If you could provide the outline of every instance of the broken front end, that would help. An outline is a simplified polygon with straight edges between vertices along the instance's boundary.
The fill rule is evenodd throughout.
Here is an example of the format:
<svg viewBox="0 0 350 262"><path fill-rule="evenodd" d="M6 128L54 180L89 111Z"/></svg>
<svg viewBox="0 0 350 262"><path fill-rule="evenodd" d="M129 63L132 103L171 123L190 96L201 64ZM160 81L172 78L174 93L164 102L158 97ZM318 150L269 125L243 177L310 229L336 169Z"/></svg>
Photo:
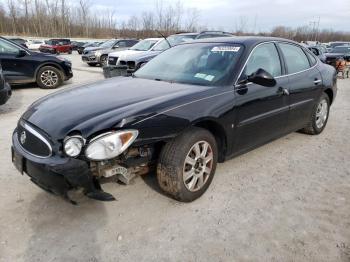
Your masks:
<svg viewBox="0 0 350 262"><path fill-rule="evenodd" d="M29 123L21 120L18 125L13 134L12 161L21 174L25 173L30 177L31 181L43 189L51 193L62 196L72 203L76 203L68 197L69 190L82 188L85 195L93 199L105 201L110 201L115 199L112 195L102 190L101 185L101 181L106 180L110 180L129 184L132 179L136 176L148 173L153 161L153 148L147 146L131 147L138 134L138 130L122 130L103 133L87 141L80 135L76 133L68 136L62 140L53 142L47 134Z"/></svg>

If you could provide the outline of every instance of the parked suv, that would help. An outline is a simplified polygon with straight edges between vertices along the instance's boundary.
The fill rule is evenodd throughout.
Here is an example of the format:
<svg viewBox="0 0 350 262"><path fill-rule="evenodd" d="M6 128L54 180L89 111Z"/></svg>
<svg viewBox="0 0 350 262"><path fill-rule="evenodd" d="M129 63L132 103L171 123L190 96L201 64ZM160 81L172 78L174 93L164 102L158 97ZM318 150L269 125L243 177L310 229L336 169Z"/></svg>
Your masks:
<svg viewBox="0 0 350 262"><path fill-rule="evenodd" d="M2 64L3 73L7 81L11 84L18 84L35 82L42 88L51 89L56 88L61 85L63 81L70 79L73 76L70 61L61 57L44 54L37 52L33 52L0 36L0 60Z"/></svg>
<svg viewBox="0 0 350 262"><path fill-rule="evenodd" d="M9 85L5 80L4 76L3 75L1 64L0 65L0 105L1 105L5 104L10 97L12 93L11 91L11 87Z"/></svg>
<svg viewBox="0 0 350 262"><path fill-rule="evenodd" d="M108 54L112 52L117 51L125 50L131 47L137 43L138 43L138 40L132 39L111 39L96 47L88 47L84 49L82 57L82 61L86 62L88 65L93 66L99 64L103 66L107 65Z"/></svg>
<svg viewBox="0 0 350 262"><path fill-rule="evenodd" d="M45 41L45 44L44 44L39 47L39 51L41 52L55 54L66 53L71 54L72 52L72 48L71 41L68 39L51 39L47 41Z"/></svg>

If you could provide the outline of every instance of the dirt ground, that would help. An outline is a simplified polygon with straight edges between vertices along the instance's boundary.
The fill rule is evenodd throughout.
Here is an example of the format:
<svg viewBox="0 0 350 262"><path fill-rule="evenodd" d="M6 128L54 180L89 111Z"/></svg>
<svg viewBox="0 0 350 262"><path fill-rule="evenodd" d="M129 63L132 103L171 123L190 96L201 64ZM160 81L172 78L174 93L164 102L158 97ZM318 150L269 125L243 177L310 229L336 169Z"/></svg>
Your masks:
<svg viewBox="0 0 350 262"><path fill-rule="evenodd" d="M154 175L136 178L132 185L107 184L103 187L116 197L118 201L103 203L80 197L78 206L74 206L41 190L31 183L26 175L22 176L13 167L10 157L11 134L19 117L33 101L51 92L33 86L17 88L8 104L0 107L0 262L25 261L87 261L91 262L106 261L350 261L350 80L338 80L339 93L331 111L327 128L320 136L313 136L294 133L218 166L213 182L206 193L197 201L187 204L177 202L163 195L158 189ZM61 88L102 79L101 69L84 66L77 55L72 55L75 77Z"/></svg>

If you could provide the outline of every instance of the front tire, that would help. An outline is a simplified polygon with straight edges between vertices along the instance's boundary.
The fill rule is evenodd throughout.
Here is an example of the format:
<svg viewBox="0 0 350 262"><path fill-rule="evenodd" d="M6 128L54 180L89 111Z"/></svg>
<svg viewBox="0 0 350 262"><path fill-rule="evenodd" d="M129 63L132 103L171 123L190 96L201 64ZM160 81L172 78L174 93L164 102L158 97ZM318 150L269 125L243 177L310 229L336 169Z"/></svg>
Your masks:
<svg viewBox="0 0 350 262"><path fill-rule="evenodd" d="M47 89L54 89L58 87L62 84L63 81L62 72L58 69L54 67L50 66L43 66L38 72L36 79L36 81L40 88Z"/></svg>
<svg viewBox="0 0 350 262"><path fill-rule="evenodd" d="M161 152L157 168L157 177L160 188L175 199L184 202L190 202L200 197L207 189L212 181L216 169L218 154L216 141L212 134L206 130L201 128L194 127L175 138L164 146Z"/></svg>
<svg viewBox="0 0 350 262"><path fill-rule="evenodd" d="M301 132L312 135L317 135L321 133L324 129L325 128L328 121L330 105L330 101L328 95L324 93L323 93L319 100L315 105L310 119L308 123L305 128L302 129Z"/></svg>

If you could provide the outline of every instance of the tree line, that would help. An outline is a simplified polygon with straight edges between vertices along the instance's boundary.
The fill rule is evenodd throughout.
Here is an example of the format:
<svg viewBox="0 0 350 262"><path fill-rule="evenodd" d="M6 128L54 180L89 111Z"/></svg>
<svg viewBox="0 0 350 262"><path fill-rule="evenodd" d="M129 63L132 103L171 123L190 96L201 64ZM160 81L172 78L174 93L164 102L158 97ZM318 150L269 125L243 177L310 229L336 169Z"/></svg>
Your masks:
<svg viewBox="0 0 350 262"><path fill-rule="evenodd" d="M195 8L185 8L181 0L170 3L159 0L153 2L152 11L146 11L137 16L131 16L127 21L119 21L115 11L107 8L102 9L92 4L91 0L78 0L75 2L64 0L4 0L5 2L0 3L0 34L7 35L49 37L75 37L98 38L123 37L143 38L159 36L159 32L165 35L169 35L178 32L192 32L196 31L207 30L208 28L200 24L200 12ZM350 41L350 33L330 30L320 30L306 26L295 28L281 26L277 26L269 32L250 32L247 28L248 21L246 17L237 17L235 30L231 30L234 35L257 35L283 37L297 41L314 40L322 42L327 42L341 40Z"/></svg>

